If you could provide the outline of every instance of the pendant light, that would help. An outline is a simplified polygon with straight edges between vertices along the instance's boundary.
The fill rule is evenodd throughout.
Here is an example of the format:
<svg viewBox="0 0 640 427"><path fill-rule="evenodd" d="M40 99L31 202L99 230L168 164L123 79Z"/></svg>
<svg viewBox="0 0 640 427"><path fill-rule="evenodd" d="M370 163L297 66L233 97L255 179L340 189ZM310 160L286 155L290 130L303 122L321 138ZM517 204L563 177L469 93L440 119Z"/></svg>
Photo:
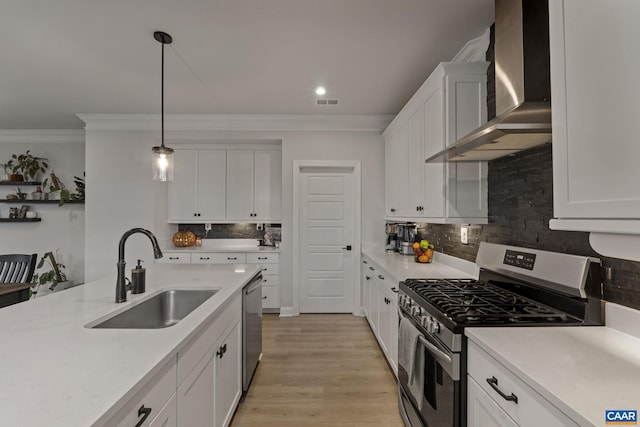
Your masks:
<svg viewBox="0 0 640 427"><path fill-rule="evenodd" d="M172 38L168 33L157 31L153 33L155 39L162 44L162 58L161 81L161 145L152 147L153 155L153 180L162 181L172 181L174 170L174 149L164 146L164 45L172 43Z"/></svg>

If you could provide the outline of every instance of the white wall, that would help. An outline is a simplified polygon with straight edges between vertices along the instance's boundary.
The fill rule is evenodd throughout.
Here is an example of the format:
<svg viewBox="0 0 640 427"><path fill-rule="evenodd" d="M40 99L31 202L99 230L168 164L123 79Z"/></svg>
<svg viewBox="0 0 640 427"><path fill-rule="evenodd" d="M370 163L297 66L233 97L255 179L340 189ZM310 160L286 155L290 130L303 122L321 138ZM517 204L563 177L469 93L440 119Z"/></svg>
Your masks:
<svg viewBox="0 0 640 427"><path fill-rule="evenodd" d="M86 137L87 186L100 196L86 200L86 280L115 275L118 241L123 232L132 227L144 227L153 231L164 246L168 247L175 227L166 223L166 184L151 181L151 146L159 144L159 131L129 131L87 130ZM291 229L293 220L292 169L294 160L360 160L362 164L362 234L363 246L384 245L384 148L381 132L353 131L233 131L233 138L247 140L281 140L283 160L283 220L281 267L280 272L281 304L288 307L292 306L292 254ZM157 270L170 267L153 265L151 248L145 236L131 236L126 248L127 269L139 258L147 260L147 266ZM218 140L229 140L229 132L208 132L205 139L202 133L184 131L180 132L167 132L167 145L174 146L184 142L191 143Z"/></svg>
<svg viewBox="0 0 640 427"><path fill-rule="evenodd" d="M83 205L69 204L59 207L55 204L30 204L30 210L38 211L38 216L42 218L42 222L24 223L0 223L0 253L37 253L39 257L50 250L57 254L57 260L66 266L65 272L68 278L78 283L84 282L84 226L85 217ZM75 192L73 176L83 176L85 149L83 142L32 142L28 137L16 134L16 138L3 136L0 142L0 163L4 163L10 159L12 154L20 154L30 150L33 155L49 159L49 171L54 171L70 191ZM15 204L0 203L0 217L5 218L9 217L9 207L29 204L29 200ZM5 198L7 194L16 192L15 186L0 186L0 198ZM30 186L20 186L30 199L31 193L37 188ZM39 141L46 140L46 136L41 132L35 140ZM52 139L60 139L53 135Z"/></svg>

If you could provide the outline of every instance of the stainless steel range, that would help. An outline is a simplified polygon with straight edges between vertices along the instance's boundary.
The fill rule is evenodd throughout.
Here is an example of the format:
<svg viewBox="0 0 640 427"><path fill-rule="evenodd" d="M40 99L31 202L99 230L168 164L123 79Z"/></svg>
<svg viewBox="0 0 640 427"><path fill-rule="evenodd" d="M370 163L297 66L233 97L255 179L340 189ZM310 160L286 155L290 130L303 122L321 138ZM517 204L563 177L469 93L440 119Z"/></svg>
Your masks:
<svg viewBox="0 0 640 427"><path fill-rule="evenodd" d="M603 325L602 290L599 259L481 242L476 261L480 269L479 280L467 279L408 279L400 283L399 306L401 317L399 336L399 364L398 369L400 409L406 426L461 427L466 426L466 340L463 333L465 327L507 327Z"/></svg>

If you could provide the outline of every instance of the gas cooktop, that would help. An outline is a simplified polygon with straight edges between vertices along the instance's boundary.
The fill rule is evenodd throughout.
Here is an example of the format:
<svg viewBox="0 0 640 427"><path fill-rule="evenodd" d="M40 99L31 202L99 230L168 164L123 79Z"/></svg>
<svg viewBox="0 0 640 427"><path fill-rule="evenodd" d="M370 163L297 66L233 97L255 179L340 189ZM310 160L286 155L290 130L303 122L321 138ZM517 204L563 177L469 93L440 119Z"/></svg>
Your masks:
<svg viewBox="0 0 640 427"><path fill-rule="evenodd" d="M580 323L580 320L565 313L493 285L471 279L406 279L403 285L415 293L414 298L418 304L426 302L456 324L469 326L487 324L493 325L508 324L526 324L563 323L567 324Z"/></svg>

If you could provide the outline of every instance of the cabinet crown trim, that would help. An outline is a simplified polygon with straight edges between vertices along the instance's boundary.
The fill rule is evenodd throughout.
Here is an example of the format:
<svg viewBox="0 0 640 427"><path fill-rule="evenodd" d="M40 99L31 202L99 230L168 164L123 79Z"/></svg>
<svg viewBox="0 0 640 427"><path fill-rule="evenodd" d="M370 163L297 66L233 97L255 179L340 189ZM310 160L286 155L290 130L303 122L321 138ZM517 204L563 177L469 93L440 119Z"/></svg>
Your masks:
<svg viewBox="0 0 640 427"><path fill-rule="evenodd" d="M209 114L193 114L187 115L171 114L165 116L165 128L169 131L223 131L236 130L269 131L371 131L381 132L393 121L394 115L231 115ZM157 130L160 125L160 115L156 114L79 114L79 118L84 121L86 130Z"/></svg>

